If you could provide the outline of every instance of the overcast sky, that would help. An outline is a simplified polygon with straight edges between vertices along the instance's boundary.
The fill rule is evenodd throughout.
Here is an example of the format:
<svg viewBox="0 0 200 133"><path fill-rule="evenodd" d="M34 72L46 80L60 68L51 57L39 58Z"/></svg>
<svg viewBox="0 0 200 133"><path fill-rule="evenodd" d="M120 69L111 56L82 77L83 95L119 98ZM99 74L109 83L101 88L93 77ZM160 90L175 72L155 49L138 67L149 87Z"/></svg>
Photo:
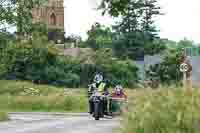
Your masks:
<svg viewBox="0 0 200 133"><path fill-rule="evenodd" d="M159 17L158 21L157 22L158 28L160 29L160 33L161 37L166 38L168 38L177 41L186 37L195 41L196 42L200 43L200 1L198 0L160 0L160 5L163 7L162 11L166 14L163 16ZM95 22L100 22L106 25L109 25L113 23L113 20L109 17L108 16L104 17L101 16L100 12L95 11L93 8L95 8L95 4L96 4L95 0L65 0L65 26L66 34L75 34L80 35L84 38L86 38L86 33L88 29L90 29L91 25Z"/></svg>

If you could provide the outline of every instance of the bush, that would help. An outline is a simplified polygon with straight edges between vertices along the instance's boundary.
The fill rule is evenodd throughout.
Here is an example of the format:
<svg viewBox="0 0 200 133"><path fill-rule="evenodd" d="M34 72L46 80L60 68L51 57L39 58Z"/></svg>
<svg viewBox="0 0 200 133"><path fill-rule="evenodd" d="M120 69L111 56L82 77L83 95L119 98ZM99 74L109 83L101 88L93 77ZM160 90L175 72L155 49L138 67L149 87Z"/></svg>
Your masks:
<svg viewBox="0 0 200 133"><path fill-rule="evenodd" d="M198 104L200 101L200 90L195 90L190 93L180 89L169 90L165 90L161 89L163 90L151 91L146 90L132 99L133 103L129 106L131 111L126 115L124 123L125 123L122 132L125 133L198 133L200 129L199 125L200 123L200 113L199 115L200 105Z"/></svg>
<svg viewBox="0 0 200 133"><path fill-rule="evenodd" d="M76 87L80 86L80 76L79 78L80 70L80 62L77 60L72 59L65 57L59 56L58 53L59 52L54 45L50 44L45 38L40 38L38 39L34 39L34 41L29 42L17 42L11 43L5 48L4 49L4 53L6 54L1 54L0 57L0 64L1 62L0 69L0 78L3 79L7 79L16 80L16 79L33 81L35 83L41 83L57 85L62 86L72 87Z"/></svg>
<svg viewBox="0 0 200 133"><path fill-rule="evenodd" d="M38 84L49 84L59 86L64 86L74 88L86 86L90 83L94 76L97 70L104 72L104 76L113 81L120 84L131 87L136 83L137 79L137 69L134 63L129 60L121 61L113 59L112 52L110 49L103 49L96 51L92 57L92 63L88 64L80 59L59 55L59 51L53 44L49 43L45 37L38 37L38 35L33 34L33 40L26 41L22 42L12 42L3 50L4 52L0 54L0 79L13 80L26 80L31 81Z"/></svg>
<svg viewBox="0 0 200 133"><path fill-rule="evenodd" d="M155 73L160 80L163 84L168 84L168 85L176 83L177 84L179 83L182 78L182 74L179 69L180 67L181 51L178 49L173 49L166 51L166 52L164 56L163 62L162 63L151 66L150 71L156 72ZM147 76L149 76L148 74L147 72Z"/></svg>
<svg viewBox="0 0 200 133"><path fill-rule="evenodd" d="M120 84L127 87L133 87L136 85L138 78L138 77L137 73L138 69L134 62L131 60L126 59L126 60L121 61L112 57L112 51L109 49L104 49L96 52L95 56L93 57L95 61L95 63L99 68L100 70L104 72L105 76L113 82L113 84Z"/></svg>

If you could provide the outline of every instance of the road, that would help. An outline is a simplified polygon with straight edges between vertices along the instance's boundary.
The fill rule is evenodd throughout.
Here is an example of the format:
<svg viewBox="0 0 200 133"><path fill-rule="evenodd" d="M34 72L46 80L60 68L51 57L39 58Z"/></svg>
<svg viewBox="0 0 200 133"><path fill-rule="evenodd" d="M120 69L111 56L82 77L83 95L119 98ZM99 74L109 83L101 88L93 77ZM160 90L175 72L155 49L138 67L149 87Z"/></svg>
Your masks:
<svg viewBox="0 0 200 133"><path fill-rule="evenodd" d="M10 116L11 120L7 122L1 122L0 125L0 133L111 133L115 132L115 131L119 125L119 121L117 118L113 119L103 119L99 121L97 121L93 120L93 118L87 115L79 116L70 116L56 115L32 114L11 114Z"/></svg>

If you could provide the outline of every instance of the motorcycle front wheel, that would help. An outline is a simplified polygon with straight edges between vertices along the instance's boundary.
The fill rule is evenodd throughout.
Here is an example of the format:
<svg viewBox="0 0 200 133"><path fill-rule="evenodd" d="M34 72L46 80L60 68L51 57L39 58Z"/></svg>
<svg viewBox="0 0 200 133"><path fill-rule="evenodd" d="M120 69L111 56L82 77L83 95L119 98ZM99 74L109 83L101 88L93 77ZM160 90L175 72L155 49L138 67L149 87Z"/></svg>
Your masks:
<svg viewBox="0 0 200 133"><path fill-rule="evenodd" d="M99 120L100 118L100 103L94 103L94 116L95 120Z"/></svg>

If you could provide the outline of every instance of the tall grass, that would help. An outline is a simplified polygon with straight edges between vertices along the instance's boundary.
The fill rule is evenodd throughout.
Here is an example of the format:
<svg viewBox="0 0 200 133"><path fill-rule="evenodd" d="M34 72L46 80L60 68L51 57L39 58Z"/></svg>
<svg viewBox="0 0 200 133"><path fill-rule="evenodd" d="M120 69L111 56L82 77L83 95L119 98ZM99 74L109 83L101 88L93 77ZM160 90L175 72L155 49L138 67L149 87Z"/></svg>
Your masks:
<svg viewBox="0 0 200 133"><path fill-rule="evenodd" d="M51 86L45 85L39 85L33 84L29 82L15 81L0 80L0 109L6 111L35 111L56 112L54 111L63 112L86 112L88 107L87 97L86 94L86 90L84 89L69 89L59 88Z"/></svg>
<svg viewBox="0 0 200 133"><path fill-rule="evenodd" d="M7 113L3 112L0 112L0 121L8 120L8 116Z"/></svg>
<svg viewBox="0 0 200 133"><path fill-rule="evenodd" d="M59 96L54 95L44 96L15 96L7 95L3 95L1 96L0 97L0 107L2 110L9 111L35 111L54 112L56 111L61 112L86 112L88 107L87 100L88 99L84 96Z"/></svg>
<svg viewBox="0 0 200 133"><path fill-rule="evenodd" d="M46 94L52 93L56 91L57 92L59 92L63 89L61 88L57 88L52 86L44 85L37 85L30 82L20 81L16 81L4 80L0 80L0 94L5 94L18 95L26 89L31 88L39 89L41 93L45 95Z"/></svg>
<svg viewBox="0 0 200 133"><path fill-rule="evenodd" d="M166 89L162 89L160 90L148 90L136 92L130 100L129 107L129 112L126 112L124 117L122 133L199 133L200 129L200 90L193 90L190 94L181 89L172 89L174 90Z"/></svg>

